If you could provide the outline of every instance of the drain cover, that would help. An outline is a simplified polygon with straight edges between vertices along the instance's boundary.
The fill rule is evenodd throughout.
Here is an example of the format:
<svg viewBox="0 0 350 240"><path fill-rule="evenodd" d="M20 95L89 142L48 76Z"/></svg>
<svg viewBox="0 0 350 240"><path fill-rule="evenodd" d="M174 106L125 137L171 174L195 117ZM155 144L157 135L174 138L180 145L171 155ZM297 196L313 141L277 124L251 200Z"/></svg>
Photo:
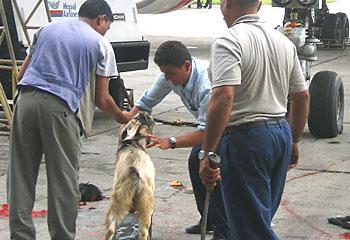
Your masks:
<svg viewBox="0 0 350 240"><path fill-rule="evenodd" d="M138 238L138 232L139 226L137 222L137 219L135 214L128 214L123 220L117 227L115 236L114 236L113 240L137 240Z"/></svg>
<svg viewBox="0 0 350 240"><path fill-rule="evenodd" d="M139 227L137 218L136 214L129 213L123 220L116 228L116 233L113 239L114 240L138 240L138 235ZM152 237L152 222L149 230L149 234L150 238Z"/></svg>

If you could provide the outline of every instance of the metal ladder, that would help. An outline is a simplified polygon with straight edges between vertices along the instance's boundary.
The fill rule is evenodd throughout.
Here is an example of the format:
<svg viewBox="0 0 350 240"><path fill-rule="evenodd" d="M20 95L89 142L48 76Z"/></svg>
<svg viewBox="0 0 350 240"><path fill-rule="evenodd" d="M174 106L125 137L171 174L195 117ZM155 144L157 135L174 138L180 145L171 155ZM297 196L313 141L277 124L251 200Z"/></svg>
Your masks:
<svg viewBox="0 0 350 240"><path fill-rule="evenodd" d="M0 59L0 69L7 70L12 72L12 95L14 99L16 92L16 88L18 80L18 68L24 61L17 61L15 55L8 23L5 11L4 0L0 0L0 18L3 24L0 27L0 46L4 39L6 39L7 47L10 55L10 59ZM45 8L47 14L48 22L51 22L51 16L49 11L48 0L39 0L30 13L26 19L22 15L18 5L17 0L11 0L12 5L17 16L19 20L27 42L29 46L32 43L29 36L28 29L38 29L38 26L29 26L28 24L34 14L42 2L44 4ZM0 131L7 131L11 128L12 118L12 109L9 105L13 105L13 101L8 99L7 98L3 86L0 80L0 105L5 116L5 120L0 118Z"/></svg>

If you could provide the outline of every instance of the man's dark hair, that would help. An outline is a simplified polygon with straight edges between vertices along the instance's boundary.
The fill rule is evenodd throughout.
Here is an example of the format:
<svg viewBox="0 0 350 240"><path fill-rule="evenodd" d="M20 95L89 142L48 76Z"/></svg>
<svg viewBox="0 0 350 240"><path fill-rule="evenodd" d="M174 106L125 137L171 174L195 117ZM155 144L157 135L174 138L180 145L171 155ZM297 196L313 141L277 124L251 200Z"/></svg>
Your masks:
<svg viewBox="0 0 350 240"><path fill-rule="evenodd" d="M166 41L161 44L158 48L155 54L154 61L158 66L172 66L179 67L183 65L187 60L191 62L191 56L188 50L184 44L178 41Z"/></svg>
<svg viewBox="0 0 350 240"><path fill-rule="evenodd" d="M103 0L86 0L81 6L78 13L79 17L85 17L90 19L94 19L101 15L106 15L106 19L112 22L113 22L114 19L113 16L111 9L107 2Z"/></svg>
<svg viewBox="0 0 350 240"><path fill-rule="evenodd" d="M238 5L238 6L243 7L254 7L258 5L260 1L261 0L236 0Z"/></svg>

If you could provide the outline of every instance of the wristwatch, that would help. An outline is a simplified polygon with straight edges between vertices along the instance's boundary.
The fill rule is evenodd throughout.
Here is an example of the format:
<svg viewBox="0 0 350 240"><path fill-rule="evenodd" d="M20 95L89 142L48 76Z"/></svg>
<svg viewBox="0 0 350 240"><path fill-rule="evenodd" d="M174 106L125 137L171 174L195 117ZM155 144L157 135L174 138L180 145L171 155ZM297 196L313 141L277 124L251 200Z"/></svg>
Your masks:
<svg viewBox="0 0 350 240"><path fill-rule="evenodd" d="M169 137L169 141L171 146L171 149L175 149L176 148L176 144L177 142L175 137Z"/></svg>
<svg viewBox="0 0 350 240"><path fill-rule="evenodd" d="M198 159L201 160L206 159L204 158L208 157L210 163L213 168L218 168L221 161L221 157L217 154L214 152L207 152L203 150L200 150L198 154Z"/></svg>
<svg viewBox="0 0 350 240"><path fill-rule="evenodd" d="M198 158L199 160L203 160L205 158L209 156L209 154L213 154L215 152L209 152L202 150L200 150L198 154Z"/></svg>

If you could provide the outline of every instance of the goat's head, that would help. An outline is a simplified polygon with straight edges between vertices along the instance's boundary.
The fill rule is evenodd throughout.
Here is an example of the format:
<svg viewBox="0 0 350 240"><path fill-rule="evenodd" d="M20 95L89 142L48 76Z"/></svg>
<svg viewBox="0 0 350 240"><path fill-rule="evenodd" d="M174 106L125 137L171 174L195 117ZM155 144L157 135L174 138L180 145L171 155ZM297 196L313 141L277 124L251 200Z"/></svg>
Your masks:
<svg viewBox="0 0 350 240"><path fill-rule="evenodd" d="M140 111L133 119L129 121L123 129L122 131L121 138L121 142L124 143L128 141L137 142L137 143L145 148L147 142L146 137L149 134L153 134L154 119L153 118L149 113L142 111Z"/></svg>

